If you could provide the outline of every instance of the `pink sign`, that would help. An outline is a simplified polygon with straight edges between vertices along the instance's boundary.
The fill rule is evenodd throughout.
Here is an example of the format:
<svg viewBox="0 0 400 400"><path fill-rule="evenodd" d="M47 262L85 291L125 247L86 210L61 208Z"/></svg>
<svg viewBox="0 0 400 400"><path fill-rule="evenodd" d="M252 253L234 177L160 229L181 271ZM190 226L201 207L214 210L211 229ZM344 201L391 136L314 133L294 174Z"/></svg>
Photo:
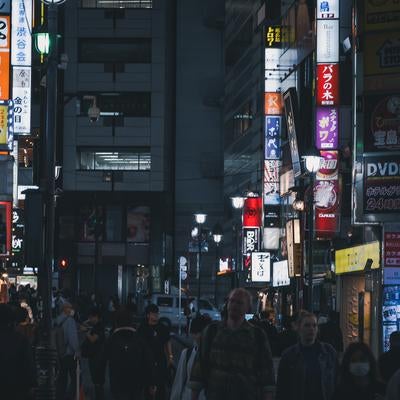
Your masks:
<svg viewBox="0 0 400 400"><path fill-rule="evenodd" d="M384 239L384 262L385 266L390 267L400 267L400 232L385 232Z"/></svg>
<svg viewBox="0 0 400 400"><path fill-rule="evenodd" d="M338 108L336 107L316 107L316 147L320 150L330 150L337 149L338 145L338 129L339 131Z"/></svg>

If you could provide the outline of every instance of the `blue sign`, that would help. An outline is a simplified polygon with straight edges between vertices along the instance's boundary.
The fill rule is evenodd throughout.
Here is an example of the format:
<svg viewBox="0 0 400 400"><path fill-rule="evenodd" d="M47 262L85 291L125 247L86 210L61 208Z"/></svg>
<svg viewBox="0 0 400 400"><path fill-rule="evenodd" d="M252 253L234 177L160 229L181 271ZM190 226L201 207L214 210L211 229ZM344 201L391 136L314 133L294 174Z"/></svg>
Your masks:
<svg viewBox="0 0 400 400"><path fill-rule="evenodd" d="M265 159L280 159L281 155L281 117L277 116L266 116L265 123Z"/></svg>

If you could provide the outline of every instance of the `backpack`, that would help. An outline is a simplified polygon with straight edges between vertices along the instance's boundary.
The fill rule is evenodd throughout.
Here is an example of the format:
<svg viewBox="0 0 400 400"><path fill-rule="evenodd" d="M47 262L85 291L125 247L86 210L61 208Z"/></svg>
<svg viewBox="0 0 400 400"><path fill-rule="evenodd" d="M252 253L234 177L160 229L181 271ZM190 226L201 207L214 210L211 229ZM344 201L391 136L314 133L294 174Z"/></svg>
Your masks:
<svg viewBox="0 0 400 400"><path fill-rule="evenodd" d="M68 317L67 316L60 324L56 324L52 331L53 341L54 342L58 358L61 359L66 355L67 348L67 344L65 340L64 331L63 326Z"/></svg>

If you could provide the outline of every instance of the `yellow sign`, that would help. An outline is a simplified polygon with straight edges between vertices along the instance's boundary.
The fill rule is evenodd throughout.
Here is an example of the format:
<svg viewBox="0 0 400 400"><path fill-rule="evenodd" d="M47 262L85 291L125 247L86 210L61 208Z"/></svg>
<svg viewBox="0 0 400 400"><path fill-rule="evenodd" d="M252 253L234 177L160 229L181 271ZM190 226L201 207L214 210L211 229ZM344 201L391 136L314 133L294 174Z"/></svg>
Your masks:
<svg viewBox="0 0 400 400"><path fill-rule="evenodd" d="M281 47L282 39L282 31L281 26L269 26L266 28L265 35L265 47L268 48L279 48Z"/></svg>
<svg viewBox="0 0 400 400"><path fill-rule="evenodd" d="M8 106L6 105L0 105L0 146L3 145L7 145L8 141Z"/></svg>
<svg viewBox="0 0 400 400"><path fill-rule="evenodd" d="M398 0L366 0L365 3L365 28L367 31L378 30L388 30L398 28L400 24L400 4Z"/></svg>
<svg viewBox="0 0 400 400"><path fill-rule="evenodd" d="M380 241L376 241L367 244L339 250L335 252L335 270L336 274L340 274L359 271L363 271L368 260L369 259L373 260L372 261L371 269L378 269L380 266Z"/></svg>

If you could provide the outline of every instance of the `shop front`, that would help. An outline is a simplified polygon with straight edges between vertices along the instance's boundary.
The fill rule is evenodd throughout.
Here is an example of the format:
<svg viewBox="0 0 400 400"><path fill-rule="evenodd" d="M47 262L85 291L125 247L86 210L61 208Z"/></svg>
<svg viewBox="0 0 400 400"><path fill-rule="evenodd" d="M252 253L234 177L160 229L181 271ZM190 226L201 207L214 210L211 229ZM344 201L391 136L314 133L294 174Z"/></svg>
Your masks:
<svg viewBox="0 0 400 400"><path fill-rule="evenodd" d="M378 308L381 290L380 279L381 273L380 264L380 241L375 241L367 244L339 250L335 252L335 270L337 277L337 309L340 314L340 322L343 335L344 346L347 347L351 342L361 341L368 344L374 351L378 351L379 333L377 329L379 316L377 312Z"/></svg>

